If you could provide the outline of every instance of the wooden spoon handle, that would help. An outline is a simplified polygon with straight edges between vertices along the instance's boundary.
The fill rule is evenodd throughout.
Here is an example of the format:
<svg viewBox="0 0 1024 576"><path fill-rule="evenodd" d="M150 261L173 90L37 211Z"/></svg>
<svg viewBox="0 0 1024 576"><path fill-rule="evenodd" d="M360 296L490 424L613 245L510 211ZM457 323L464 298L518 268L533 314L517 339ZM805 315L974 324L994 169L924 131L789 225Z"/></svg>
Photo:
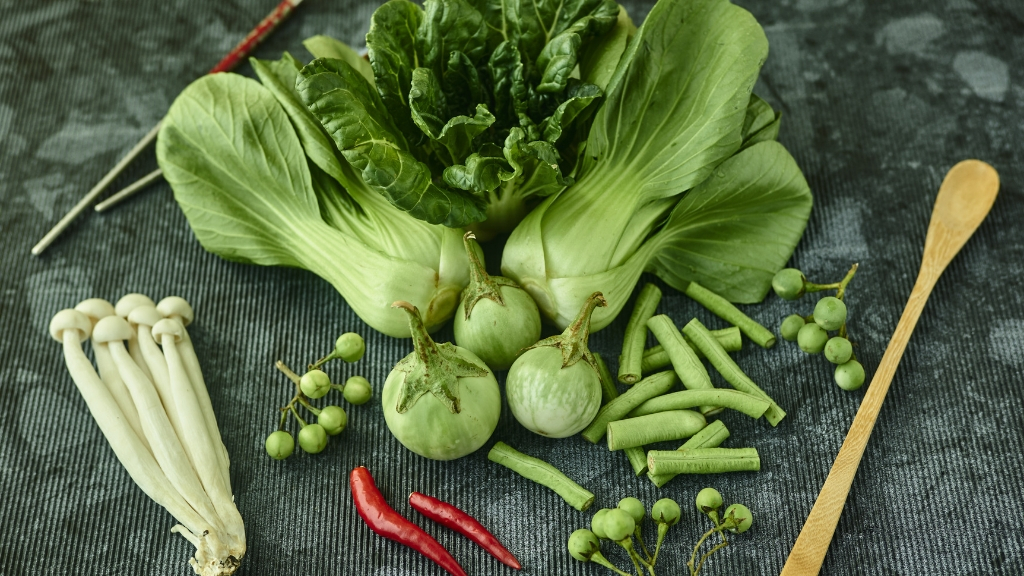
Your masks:
<svg viewBox="0 0 1024 576"><path fill-rule="evenodd" d="M890 384L910 338L938 276L931 268L923 267L896 328L827 478L803 527L782 571L780 576L813 576L818 574L831 541L855 475Z"/></svg>

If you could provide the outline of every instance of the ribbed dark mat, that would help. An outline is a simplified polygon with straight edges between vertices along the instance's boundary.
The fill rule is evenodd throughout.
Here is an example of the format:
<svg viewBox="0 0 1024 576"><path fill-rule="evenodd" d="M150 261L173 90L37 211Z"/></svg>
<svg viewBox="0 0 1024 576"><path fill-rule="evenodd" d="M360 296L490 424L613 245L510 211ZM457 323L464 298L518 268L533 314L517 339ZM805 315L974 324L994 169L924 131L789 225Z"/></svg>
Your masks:
<svg viewBox="0 0 1024 576"><path fill-rule="evenodd" d="M115 300L126 292L185 296L198 312L193 334L232 462L232 482L248 534L248 552L239 575L441 574L441 570L410 551L371 534L354 513L346 473L360 463L371 468L386 496L449 547L472 575L514 573L459 536L419 519L403 500L412 489L442 497L480 517L522 560L525 575L606 575L605 569L576 562L564 551L567 534L590 521L552 494L487 461L485 450L449 464L424 460L403 449L385 428L378 403L350 409L350 427L321 454L273 462L261 448L290 389L272 367L277 358L298 366L327 349L340 330L356 330L367 336L367 357L333 375L363 374L378 387L410 345L369 331L329 286L307 272L233 265L204 253L163 183L106 215L86 214L41 258L30 257L29 248L160 117L180 90L209 67L270 9L273 1L0 1L0 477L0 574L188 574L189 544L168 532L173 520L135 487L109 450L65 371L59 346L45 333L51 315L90 296ZM1024 573L1020 512L1024 507L1024 397L1020 375L1024 367L1024 196L1024 78L1024 13L1016 1L741 0L765 26L772 50L756 91L783 112L782 140L797 158L815 192L815 210L792 262L814 278L839 278L853 261L862 266L850 289L851 331L869 373L876 367L914 281L932 203L945 170L967 156L987 160L999 170L1004 185L992 213L940 281L910 343L864 458L823 570L827 575L1016 574ZM839 391L823 358L803 355L790 343L765 351L747 344L737 360L790 414L777 429L729 413L730 446L756 446L763 458L762 472L677 479L660 491L632 475L623 456L580 439L548 440L526 433L506 410L494 438L548 460L597 494L595 510L634 494L649 504L667 494L683 503L684 520L670 535L657 574L682 575L690 548L706 525L697 524L691 498L707 484L754 510L756 527L710 561L706 574L778 574L864 394ZM308 59L300 39L322 32L359 45L375 2L308 0L257 54L275 59L283 49ZM722 324L671 289L659 309L682 322L695 315L712 328ZM747 312L771 327L801 307L772 297ZM616 359L625 318L592 337L593 349ZM156 167L150 151L116 183L124 185ZM622 552L607 552L623 569L629 564ZM650 4L628 3L638 18Z"/></svg>

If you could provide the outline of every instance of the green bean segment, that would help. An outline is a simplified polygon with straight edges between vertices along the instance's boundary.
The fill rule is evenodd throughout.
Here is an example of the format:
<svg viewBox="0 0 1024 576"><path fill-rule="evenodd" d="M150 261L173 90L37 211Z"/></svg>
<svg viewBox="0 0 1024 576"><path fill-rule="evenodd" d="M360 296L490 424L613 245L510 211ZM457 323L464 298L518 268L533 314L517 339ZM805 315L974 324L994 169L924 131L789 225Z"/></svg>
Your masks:
<svg viewBox="0 0 1024 576"><path fill-rule="evenodd" d="M746 471L760 471L760 460L757 450L753 448L720 448L716 447L671 451L659 451L653 450L648 453L648 466L650 471L655 474L707 474Z"/></svg>
<svg viewBox="0 0 1024 576"><path fill-rule="evenodd" d="M764 415L771 405L770 401L758 396L734 390L717 389L713 390L683 390L656 397L646 401L628 414L631 418L671 410L677 410L693 408L704 405L713 405L738 411L756 419Z"/></svg>
<svg viewBox="0 0 1024 576"><path fill-rule="evenodd" d="M693 319L682 330L706 356L711 363L727 382L739 391L764 398L770 402L770 406L764 414L765 418L774 427L785 417L786 413L760 388L743 372L705 327L697 319Z"/></svg>
<svg viewBox="0 0 1024 576"><path fill-rule="evenodd" d="M736 326L752 341L765 348L771 348L776 342L776 338L772 332L749 317L724 298L699 285L695 282L691 282L685 290L685 294L702 305L717 316Z"/></svg>
<svg viewBox="0 0 1024 576"><path fill-rule="evenodd" d="M644 351L641 363L641 373L648 374L671 365L671 361L663 346L659 344ZM728 328L710 331L727 352L735 352L742 349L742 338L740 330L733 325ZM695 348L694 351L700 359L704 358L704 354ZM692 348L692 344L684 335L684 339Z"/></svg>
<svg viewBox="0 0 1024 576"><path fill-rule="evenodd" d="M674 370L679 377L685 388L693 390L714 389L710 376L691 346L686 343L682 334L667 315L658 315L648 320L648 326L669 355ZM717 411L717 407L711 406L705 406L700 409L703 414L708 415Z"/></svg>
<svg viewBox="0 0 1024 576"><path fill-rule="evenodd" d="M663 441L686 438L693 436L706 426L706 420L699 412L688 410L675 410L622 420L614 421L608 424L607 431L609 449L613 451Z"/></svg>
<svg viewBox="0 0 1024 576"><path fill-rule="evenodd" d="M667 393L678 381L677 375L673 372L660 372L640 381L620 396L610 401L600 409L592 422L581 434L588 441L596 443L604 437L608 424L613 421L622 419L632 410L649 399Z"/></svg>
<svg viewBox="0 0 1024 576"><path fill-rule="evenodd" d="M719 446L729 437L730 433L724 424L721 420L716 420L708 425L699 432L690 438L682 445L677 450L679 451L704 448L715 448ZM674 478L677 474L654 474L648 469L648 477L656 487L661 487Z"/></svg>
<svg viewBox="0 0 1024 576"><path fill-rule="evenodd" d="M646 473L648 470L647 456L643 446L636 446L623 449L623 451L627 458L636 476L640 476Z"/></svg>
<svg viewBox="0 0 1024 576"><path fill-rule="evenodd" d="M491 448L488 454L488 459L508 468L524 477L553 490L575 509L583 511L592 506L595 495L579 485L549 463L522 453L500 441Z"/></svg>
<svg viewBox="0 0 1024 576"><path fill-rule="evenodd" d="M648 283L641 289L626 328L622 352L619 358L618 381L631 386L641 379L641 365L643 353L647 337L647 321L653 316L662 296L661 290L653 284Z"/></svg>

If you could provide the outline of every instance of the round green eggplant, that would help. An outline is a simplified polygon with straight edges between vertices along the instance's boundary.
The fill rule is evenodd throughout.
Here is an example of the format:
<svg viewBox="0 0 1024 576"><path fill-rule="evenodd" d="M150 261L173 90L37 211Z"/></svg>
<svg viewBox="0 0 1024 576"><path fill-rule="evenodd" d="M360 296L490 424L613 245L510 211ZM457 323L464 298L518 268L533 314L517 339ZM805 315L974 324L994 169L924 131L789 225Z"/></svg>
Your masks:
<svg viewBox="0 0 1024 576"><path fill-rule="evenodd" d="M381 394L385 421L390 431L408 449L424 457L436 460L452 460L469 454L480 448L491 436L497 425L501 409L501 397L496 379L484 361L468 350L455 346L446 345L446 352L453 352L460 359L485 371L486 375L457 377L458 413L453 413L449 406L432 392L424 392L405 412L399 413L398 408L405 387L408 373L397 368L391 372L386 380ZM399 364L416 362L418 353L413 351Z"/></svg>
<svg viewBox="0 0 1024 576"><path fill-rule="evenodd" d="M546 346L531 349L525 352L513 363L506 380L506 397L515 418L526 428L540 435L556 438L568 437L581 431L591 422L600 408L601 388L598 372L587 362L581 361L564 368L562 351L556 347Z"/></svg>
<svg viewBox="0 0 1024 576"><path fill-rule="evenodd" d="M456 345L473 352L493 370L508 370L522 350L538 342L541 332L541 321L538 307L526 291L516 286L503 285L498 287L504 304L488 298L481 298L473 305L469 319L465 315L466 298L462 300L455 314L453 330Z"/></svg>

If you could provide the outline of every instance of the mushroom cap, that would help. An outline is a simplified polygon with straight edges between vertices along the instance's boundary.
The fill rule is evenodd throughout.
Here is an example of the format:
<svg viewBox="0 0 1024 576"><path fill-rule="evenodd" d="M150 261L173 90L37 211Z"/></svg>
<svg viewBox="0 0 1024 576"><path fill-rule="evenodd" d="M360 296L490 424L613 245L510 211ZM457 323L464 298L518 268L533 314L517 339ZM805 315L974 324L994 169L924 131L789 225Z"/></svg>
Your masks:
<svg viewBox="0 0 1024 576"><path fill-rule="evenodd" d="M153 304L148 305L140 305L131 310L127 317L128 321L133 324L148 326L153 326L164 318L157 310Z"/></svg>
<svg viewBox="0 0 1024 576"><path fill-rule="evenodd" d="M165 317L179 319L184 326L191 324L194 318L194 312L190 304L182 298L177 296L168 296L160 301L156 306L157 310Z"/></svg>
<svg viewBox="0 0 1024 576"><path fill-rule="evenodd" d="M183 339L185 332L184 328L181 322L176 319L170 318L165 318L154 324L152 330L153 338L158 342L162 342L164 335L170 335L174 337L174 343L180 342Z"/></svg>
<svg viewBox="0 0 1024 576"><path fill-rule="evenodd" d="M116 314L114 306L108 301L100 298L91 298L80 302L75 306L75 310L84 313L94 323L105 317L114 315Z"/></svg>
<svg viewBox="0 0 1024 576"><path fill-rule="evenodd" d="M143 294L135 293L131 293L122 297L115 305L115 310L117 315L123 318L127 318L133 309L140 306L155 306L153 300Z"/></svg>
<svg viewBox="0 0 1024 576"><path fill-rule="evenodd" d="M78 332L79 341L84 341L88 339L92 329L92 323L87 315L77 310L73 309L65 309L58 312L51 320L49 327L50 336L59 342L63 342L64 332L67 330L74 330Z"/></svg>
<svg viewBox="0 0 1024 576"><path fill-rule="evenodd" d="M113 315L100 319L93 328L93 338L95 342L100 343L129 340L134 337L134 332L126 319Z"/></svg>

